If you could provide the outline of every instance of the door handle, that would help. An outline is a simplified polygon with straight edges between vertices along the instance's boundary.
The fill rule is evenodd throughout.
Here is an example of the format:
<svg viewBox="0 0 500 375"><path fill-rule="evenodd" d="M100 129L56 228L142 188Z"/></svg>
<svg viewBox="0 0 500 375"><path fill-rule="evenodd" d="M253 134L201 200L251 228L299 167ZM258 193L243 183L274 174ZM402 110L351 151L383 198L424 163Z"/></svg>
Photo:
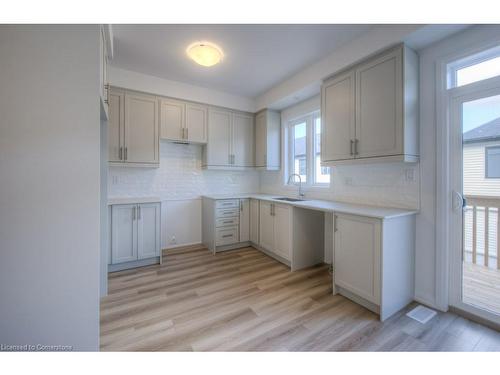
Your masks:
<svg viewBox="0 0 500 375"><path fill-rule="evenodd" d="M461 209L461 210L465 211L467 204L467 200L462 194L457 191L453 191L452 202L452 206L453 210L457 211Z"/></svg>

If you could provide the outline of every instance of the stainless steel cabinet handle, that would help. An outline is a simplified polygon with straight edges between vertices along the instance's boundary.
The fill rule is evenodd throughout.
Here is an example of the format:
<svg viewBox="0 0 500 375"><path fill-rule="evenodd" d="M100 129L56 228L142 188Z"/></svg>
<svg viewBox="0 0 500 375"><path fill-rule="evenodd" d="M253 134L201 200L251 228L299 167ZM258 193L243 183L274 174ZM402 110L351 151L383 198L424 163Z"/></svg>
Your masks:
<svg viewBox="0 0 500 375"><path fill-rule="evenodd" d="M354 145L354 140L351 139L350 142L350 154L351 156L354 155L353 147Z"/></svg>
<svg viewBox="0 0 500 375"><path fill-rule="evenodd" d="M229 235L222 235L222 238L226 238L234 236L231 234L227 234Z"/></svg>
<svg viewBox="0 0 500 375"><path fill-rule="evenodd" d="M138 209L137 214L137 219L140 220L141 218L141 206L137 206L137 211Z"/></svg>
<svg viewBox="0 0 500 375"><path fill-rule="evenodd" d="M189 137L189 128L185 128L185 132L186 134L185 139L188 139Z"/></svg>
<svg viewBox="0 0 500 375"><path fill-rule="evenodd" d="M128 158L128 149L126 146L124 149L124 160L127 160Z"/></svg>
<svg viewBox="0 0 500 375"><path fill-rule="evenodd" d="M243 204L241 200L240 203L240 211L243 211Z"/></svg>
<svg viewBox="0 0 500 375"><path fill-rule="evenodd" d="M337 224L338 216L336 215L334 215L334 232L337 232L338 231Z"/></svg>
<svg viewBox="0 0 500 375"><path fill-rule="evenodd" d="M132 213L132 218L134 222L136 219L136 208L134 205Z"/></svg>
<svg viewBox="0 0 500 375"><path fill-rule="evenodd" d="M360 154L358 152L358 146L359 140L357 139L355 139L354 144L354 154L356 155Z"/></svg>
<svg viewBox="0 0 500 375"><path fill-rule="evenodd" d="M119 150L119 160L122 160L122 148L120 145Z"/></svg>

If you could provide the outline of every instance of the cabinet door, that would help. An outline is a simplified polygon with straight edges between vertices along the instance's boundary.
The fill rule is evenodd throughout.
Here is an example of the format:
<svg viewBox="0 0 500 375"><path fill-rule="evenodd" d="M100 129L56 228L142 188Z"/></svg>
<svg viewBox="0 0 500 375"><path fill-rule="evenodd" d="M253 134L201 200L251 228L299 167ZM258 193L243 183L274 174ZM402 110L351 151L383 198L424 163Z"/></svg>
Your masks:
<svg viewBox="0 0 500 375"><path fill-rule="evenodd" d="M274 204L274 252L278 255L288 260L290 259L291 249L291 210L290 206L278 204Z"/></svg>
<svg viewBox="0 0 500 375"><path fill-rule="evenodd" d="M254 165L254 154L255 142L253 117L245 114L234 113L233 117L232 136L232 153L234 156L234 166L251 167Z"/></svg>
<svg viewBox="0 0 500 375"><path fill-rule="evenodd" d="M206 106L195 104L187 103L186 106L186 123L185 121L186 135L188 141L196 143L207 143L207 124L208 110Z"/></svg>
<svg viewBox="0 0 500 375"><path fill-rule="evenodd" d="M230 166L230 133L232 114L230 111L215 109L209 109L209 129L206 161L207 165L216 166Z"/></svg>
<svg viewBox="0 0 500 375"><path fill-rule="evenodd" d="M354 82L355 78L354 71L352 71L326 82L322 88L322 109L321 160L326 161L344 160L353 158L353 150L355 135L355 87Z"/></svg>
<svg viewBox="0 0 500 375"><path fill-rule="evenodd" d="M255 167L264 167L268 164L266 162L267 156L267 151L266 115L264 111L256 116L255 135Z"/></svg>
<svg viewBox="0 0 500 375"><path fill-rule="evenodd" d="M403 154L403 123L402 112L403 108L402 97L402 62L401 50L396 50L373 60L359 67L356 71L356 139L358 140L356 157L376 157Z"/></svg>
<svg viewBox="0 0 500 375"><path fill-rule="evenodd" d="M266 249L270 251L274 251L274 218L271 214L272 203L265 201L260 201L260 209L259 232L260 236L259 245Z"/></svg>
<svg viewBox="0 0 500 375"><path fill-rule="evenodd" d="M159 138L157 100L155 96L144 95L132 93L126 93L125 98L125 132L126 162L147 163L159 163Z"/></svg>
<svg viewBox="0 0 500 375"><path fill-rule="evenodd" d="M255 199L250 199L250 240L252 243L259 244L259 201Z"/></svg>
<svg viewBox="0 0 500 375"><path fill-rule="evenodd" d="M160 138L177 141L184 140L185 107L183 102L173 100L161 99L160 102Z"/></svg>
<svg viewBox="0 0 500 375"><path fill-rule="evenodd" d="M137 236L136 213L136 205L112 205L111 232L111 262L114 264L137 260Z"/></svg>
<svg viewBox="0 0 500 375"><path fill-rule="evenodd" d="M160 255L160 203L151 203L149 204L139 204L137 207L137 251L138 259L150 258Z"/></svg>
<svg viewBox="0 0 500 375"><path fill-rule="evenodd" d="M109 93L109 110L108 133L108 148L109 154L107 159L111 162L121 162L124 158L123 152L124 140L124 118L125 114L124 105L125 100L124 97L124 92L114 90Z"/></svg>
<svg viewBox="0 0 500 375"><path fill-rule="evenodd" d="M240 207L239 228L239 232L240 242L245 242L250 240L250 204L249 199L240 199Z"/></svg>
<svg viewBox="0 0 500 375"><path fill-rule="evenodd" d="M379 219L370 218L352 215L339 214L334 217L336 231L334 233L334 276L336 284L369 301L376 304L380 304L380 262L381 240L381 224Z"/></svg>

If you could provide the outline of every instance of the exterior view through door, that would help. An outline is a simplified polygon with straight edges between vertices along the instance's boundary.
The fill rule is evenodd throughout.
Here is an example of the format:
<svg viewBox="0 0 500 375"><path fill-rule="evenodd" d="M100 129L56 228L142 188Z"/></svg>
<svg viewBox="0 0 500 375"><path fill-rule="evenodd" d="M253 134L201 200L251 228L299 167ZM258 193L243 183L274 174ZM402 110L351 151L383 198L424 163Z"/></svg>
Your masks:
<svg viewBox="0 0 500 375"><path fill-rule="evenodd" d="M448 72L451 112L451 151L450 156L452 183L455 194L454 199L455 217L451 230L455 243L452 254L451 305L496 323L500 322L500 150L500 58L488 51L451 65Z"/></svg>

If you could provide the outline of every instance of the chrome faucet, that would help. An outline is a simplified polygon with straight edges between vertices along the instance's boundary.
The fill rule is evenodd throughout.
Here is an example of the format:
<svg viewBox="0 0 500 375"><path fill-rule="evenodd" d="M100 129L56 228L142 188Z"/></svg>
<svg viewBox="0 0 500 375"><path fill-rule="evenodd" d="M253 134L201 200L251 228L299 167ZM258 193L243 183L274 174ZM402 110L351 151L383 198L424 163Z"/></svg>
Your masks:
<svg viewBox="0 0 500 375"><path fill-rule="evenodd" d="M290 182L294 176L297 176L299 179L299 185L298 194L299 198L303 198L305 195L302 190L302 184L301 177L299 174L293 173L292 175L291 173L288 179L287 184L290 184Z"/></svg>

